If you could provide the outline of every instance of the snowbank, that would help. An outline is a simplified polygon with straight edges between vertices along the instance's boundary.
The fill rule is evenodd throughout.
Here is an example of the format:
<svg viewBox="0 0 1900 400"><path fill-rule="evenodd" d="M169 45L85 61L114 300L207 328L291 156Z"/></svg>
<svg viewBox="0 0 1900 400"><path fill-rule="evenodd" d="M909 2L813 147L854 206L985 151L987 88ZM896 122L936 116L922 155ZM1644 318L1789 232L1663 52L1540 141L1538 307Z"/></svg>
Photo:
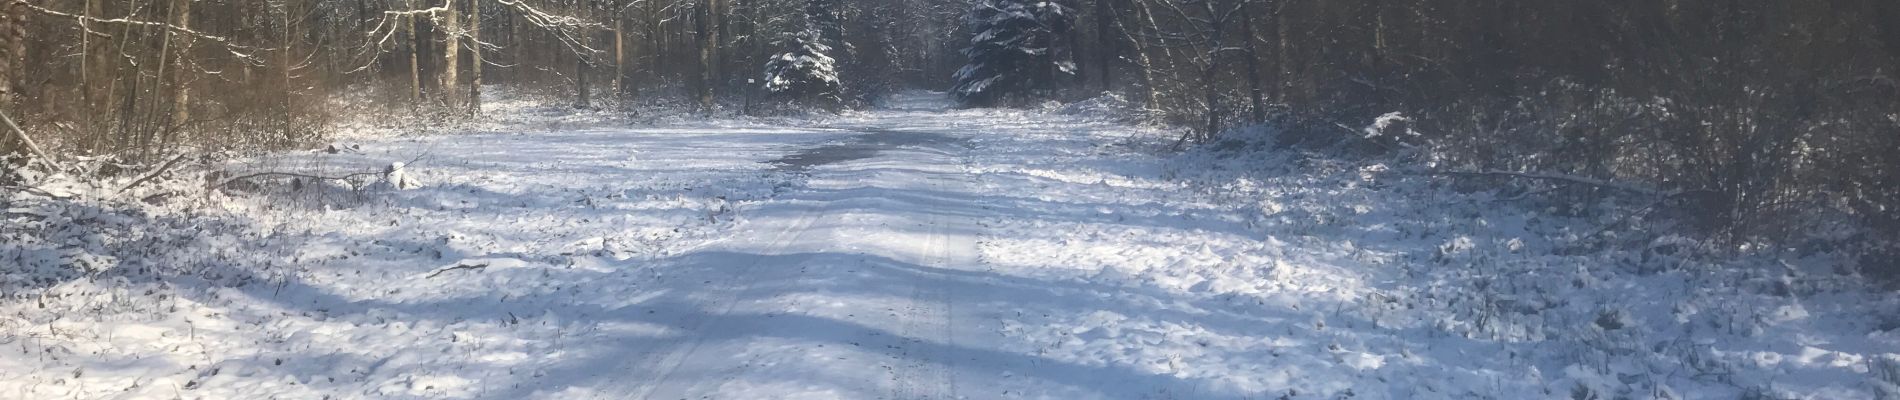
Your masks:
<svg viewBox="0 0 1900 400"><path fill-rule="evenodd" d="M1396 160L1355 160L1274 148L1271 129L1253 129L1181 155L1158 154L1169 134L1131 141L1128 130L1077 124L1058 131L992 135L975 153L985 183L1044 213L993 217L983 256L999 269L1073 285L1074 304L1024 306L1005 334L1028 344L1018 350L1076 363L1128 365L1169 379L1158 382L1104 383L1133 397L1222 398L1669 398L1682 399L1779 398L1881 399L1894 397L1891 359L1900 353L1900 297L1867 285L1828 257L1766 254L1740 259L1719 258L1696 250L1701 244L1676 236L1655 237L1649 247L1596 250L1575 247L1576 240L1614 222L1614 211L1590 219L1490 191L1463 193Z"/></svg>
<svg viewBox="0 0 1900 400"><path fill-rule="evenodd" d="M644 268L655 260L688 251L744 223L745 208L798 184L799 176L774 172L764 162L787 151L763 144L817 142L835 133L694 122L679 126L426 136L377 135L331 151L277 153L222 162L230 176L266 170L325 176L383 169L405 160L396 185L377 185L383 178L340 181L273 179L206 193L200 170L181 174L118 196L108 186L64 201L16 191L0 193L0 342L0 398L206 398L465 397L532 392L520 383L574 357L573 338L601 327L570 311L592 305L625 303L663 275ZM147 195L184 192L147 203Z"/></svg>

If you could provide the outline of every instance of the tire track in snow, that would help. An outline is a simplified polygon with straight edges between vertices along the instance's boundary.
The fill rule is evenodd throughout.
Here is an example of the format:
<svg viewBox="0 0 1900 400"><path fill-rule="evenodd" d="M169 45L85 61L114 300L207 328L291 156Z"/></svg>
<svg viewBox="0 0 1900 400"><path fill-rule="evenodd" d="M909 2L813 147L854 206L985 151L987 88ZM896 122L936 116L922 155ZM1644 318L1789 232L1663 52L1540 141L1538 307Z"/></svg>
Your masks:
<svg viewBox="0 0 1900 400"><path fill-rule="evenodd" d="M813 258L809 254L783 255L797 240L809 233L814 222L832 211L828 205L802 213L796 221L773 233L767 240L769 244L751 257L741 268L734 269L716 292L718 296L696 312L690 313L673 326L678 333L665 342L653 346L630 371L650 373L645 379L634 381L640 386L630 398L651 399L682 398L698 384L707 382L700 380L689 381L677 379L677 374L686 363L693 359L708 336L701 333L715 331L736 306L765 279L758 276L759 267L772 260L782 260L784 267L776 270L797 271L794 267L803 264ZM738 375L744 371L743 367L726 371L723 375ZM727 243L743 242L736 237Z"/></svg>
<svg viewBox="0 0 1900 400"><path fill-rule="evenodd" d="M955 354L946 354L945 349L956 349L954 297L948 289L954 285L929 279L929 269L948 270L955 269L950 224L956 220L940 204L938 212L931 213L929 244L919 265L927 270L912 281L912 292L903 314L899 332L901 339L891 354L893 361L887 393L889 399L956 399ZM935 176L929 178L932 188L949 193L944 182L950 178Z"/></svg>
<svg viewBox="0 0 1900 400"><path fill-rule="evenodd" d="M945 358L929 346L917 346L926 341L938 342L945 345L952 341L948 333L949 319L948 294L942 285L934 284L925 278L911 280L912 291L901 316L902 322L898 333L900 339L890 356L893 360L889 393L891 399L933 399L952 398L947 370L943 365ZM925 267L937 267L945 258L947 236L943 232L943 222L941 217L932 218L930 242L925 259Z"/></svg>

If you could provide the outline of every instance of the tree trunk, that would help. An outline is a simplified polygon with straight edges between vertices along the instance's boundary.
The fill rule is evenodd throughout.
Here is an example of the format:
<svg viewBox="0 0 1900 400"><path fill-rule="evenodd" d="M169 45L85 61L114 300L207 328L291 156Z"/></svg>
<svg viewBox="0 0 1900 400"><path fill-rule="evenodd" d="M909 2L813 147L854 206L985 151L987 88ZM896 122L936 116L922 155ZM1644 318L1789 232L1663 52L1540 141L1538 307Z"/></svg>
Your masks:
<svg viewBox="0 0 1900 400"><path fill-rule="evenodd" d="M574 55L574 69L576 89L576 108L586 109L591 107L591 95L589 90L587 64L587 60L584 54L575 53ZM585 45L589 40L589 35L582 35L580 39Z"/></svg>
<svg viewBox="0 0 1900 400"><path fill-rule="evenodd" d="M135 71L137 62L126 57L111 57L115 64L113 68L119 77L113 83L104 100L108 102L118 99L122 99L117 106L117 125L112 135L113 148L108 151L128 150L130 146L137 142L137 136L134 132L136 101L141 90L140 85L143 76ZM134 38L134 27L121 25L117 29L115 37L118 41L116 50L118 54L131 54L138 43ZM244 68L243 80L248 84L252 68Z"/></svg>
<svg viewBox="0 0 1900 400"><path fill-rule="evenodd" d="M8 7L0 8L0 114L12 108L14 93L13 81L16 77L14 72L22 69L24 54L24 41L26 8L21 3L11 3ZM14 135L0 136L0 156L8 155L20 150L34 151L36 148L24 134ZM7 178L0 175L0 179Z"/></svg>
<svg viewBox="0 0 1900 400"><path fill-rule="evenodd" d="M715 107L715 94L718 76L716 58L720 40L719 33L722 29L720 19L724 12L723 7L723 0L702 0L697 26L701 40L699 54L701 68L699 80L700 84L698 100L700 107L707 113L713 112Z"/></svg>
<svg viewBox="0 0 1900 400"><path fill-rule="evenodd" d="M1369 65L1370 73L1369 79L1373 87L1373 95L1371 101L1377 109L1387 108L1388 98L1385 94L1387 77L1390 72L1388 56L1389 46L1387 33L1388 15L1385 0L1373 0L1370 5L1373 9L1374 14L1373 35L1373 49L1370 53Z"/></svg>
<svg viewBox="0 0 1900 400"><path fill-rule="evenodd" d="M457 6L453 0L449 0L445 5L446 10L442 12L442 22L438 28L443 36L441 57L442 63L438 69L439 74L438 91L441 100L452 109L457 105L455 97L458 92L458 67L461 47L460 14Z"/></svg>
<svg viewBox="0 0 1900 400"><path fill-rule="evenodd" d="M624 104L629 97L629 86L627 80L629 72L626 55L626 19L625 10L616 5L614 10L610 14L614 20L613 31L612 29L614 48L614 77L615 97Z"/></svg>
<svg viewBox="0 0 1900 400"><path fill-rule="evenodd" d="M420 21L416 21L413 17L405 17L411 20L403 22L406 30L409 47L407 56L408 60L408 69L410 81L410 98L412 107L420 104L423 97L422 92L421 68L419 57L422 41L419 32ZM415 8L415 0L410 0L406 3L412 8Z"/></svg>
<svg viewBox="0 0 1900 400"><path fill-rule="evenodd" d="M648 51L652 58L647 73L648 82L655 82L668 81L670 69L667 67L673 63L663 63L657 61L667 56L671 50L667 43L668 34L663 25L665 21L655 21L649 20L648 27L645 32L649 41L649 47ZM648 12L656 14L652 11Z"/></svg>
<svg viewBox="0 0 1900 400"><path fill-rule="evenodd" d="M1207 111L1207 127L1200 137L1204 139L1211 138L1220 131L1222 124L1223 110L1216 80L1218 76L1221 55L1225 47L1224 36L1224 16L1218 15L1211 1L1206 5L1209 18L1209 51L1206 55L1207 66L1202 70L1202 81Z"/></svg>
<svg viewBox="0 0 1900 400"><path fill-rule="evenodd" d="M715 4L714 13L715 38L712 55L712 64L714 68L710 71L716 82L722 81L725 76L721 74L720 70L728 60L729 52L725 51L726 40L736 37L731 31L733 24L730 23L729 15L732 11L732 0L712 0ZM725 88L715 86L715 93Z"/></svg>
<svg viewBox="0 0 1900 400"><path fill-rule="evenodd" d="M472 117L480 116L482 105L481 99L484 62L482 52L481 29L484 16L481 9L481 0L471 0L469 5L468 24L471 62L469 66L470 80L468 95L468 114Z"/></svg>
<svg viewBox="0 0 1900 400"><path fill-rule="evenodd" d="M1273 82L1275 88L1272 94L1275 101L1283 104L1287 103L1287 94L1292 76L1288 70L1288 60L1290 45L1288 38L1289 32L1287 25L1288 3L1293 0L1277 0L1273 17L1275 26L1271 33L1276 46L1273 57L1270 59L1273 65L1269 68L1275 75Z"/></svg>
<svg viewBox="0 0 1900 400"><path fill-rule="evenodd" d="M765 10L760 1L750 1L746 8L750 13L747 18L750 30L749 35L752 45L750 53L762 57L769 57L766 41L763 36L759 22L764 19ZM743 113L751 116L757 103L761 97L762 84L750 78L745 78L742 88L745 98L744 102ZM830 46L839 51L844 51L842 34L835 32L827 33L827 29L820 28L817 40L821 43ZM808 10L808 18L814 17L821 18L824 24L831 24L835 22L828 16L812 16ZM838 54L835 58L834 66L845 63L844 54ZM841 103L840 95L831 97L840 101L827 101L826 107L834 107L835 103ZM852 88L841 86L839 93L843 93ZM756 66L764 64L754 60L751 64Z"/></svg>
<svg viewBox="0 0 1900 400"><path fill-rule="evenodd" d="M1240 13L1245 44L1247 77L1250 91L1251 111L1252 122L1257 123L1264 122L1266 118L1263 97L1263 85L1260 70L1256 32L1254 28L1254 13L1248 12L1252 7L1254 2L1250 0L1244 7L1248 7Z"/></svg>
<svg viewBox="0 0 1900 400"><path fill-rule="evenodd" d="M591 108L591 97L588 86L586 63L585 57L575 55L575 67L577 98L576 108Z"/></svg>
<svg viewBox="0 0 1900 400"><path fill-rule="evenodd" d="M91 81L92 53L92 46L91 35L85 33L91 31L89 20L95 13L95 0L86 0L83 6L82 13L83 18L78 21L80 28L80 36L79 79L77 88L83 105L81 109L89 112L93 106L93 86ZM4 20L5 16L0 16L0 20Z"/></svg>
<svg viewBox="0 0 1900 400"><path fill-rule="evenodd" d="M83 18L78 22L81 27L79 69L79 83L77 90L81 100L80 112L97 113L99 109L97 89L105 83L111 82L110 78L101 80L102 75L93 70L100 68L101 62L94 58L107 53L102 49L95 49L103 45L99 41L95 41L88 32L93 30L87 19L103 13L99 10L101 1L87 0L84 5ZM106 143L106 135L100 134L104 131L99 124L106 118L95 118L81 121L84 134L80 139L82 148L90 152L98 152L103 150ZM0 153L5 153L4 146L0 146Z"/></svg>
<svg viewBox="0 0 1900 400"><path fill-rule="evenodd" d="M1081 48L1081 35L1072 28L1062 35L1066 36L1067 44L1056 48L1052 42L1049 53L1051 57L1052 65L1068 65L1070 70L1065 77L1061 68L1052 68L1055 78L1050 81L1058 89L1065 89L1071 87L1080 88L1085 90L1087 81L1087 72L1081 68L1081 63L1085 61L1076 55Z"/></svg>
<svg viewBox="0 0 1900 400"><path fill-rule="evenodd" d="M1164 42L1159 46L1162 53L1161 61L1167 64L1158 69L1166 72L1178 80L1178 74L1181 68L1177 68L1176 62L1177 58L1173 51L1173 47ZM1145 0L1131 0L1136 6L1136 17L1139 18L1138 23L1145 22L1146 27L1157 27L1161 26L1157 21L1153 11ZM1146 68L1150 84L1149 92L1151 108L1159 109L1164 108L1160 103L1158 83L1153 79L1153 72L1157 69L1153 64L1149 64ZM1146 56L1144 51L1144 59L1152 59Z"/></svg>
<svg viewBox="0 0 1900 400"><path fill-rule="evenodd" d="M1107 92L1112 90L1113 61L1121 48L1116 43L1111 34L1111 28L1115 18L1110 2L1116 0L1095 0L1094 4L1098 45L1096 50L1097 68L1101 92Z"/></svg>
<svg viewBox="0 0 1900 400"><path fill-rule="evenodd" d="M16 93L15 81L19 79L24 65L27 9L24 2L11 2L5 7L0 9L0 106L11 105Z"/></svg>
<svg viewBox="0 0 1900 400"><path fill-rule="evenodd" d="M172 67L171 84L174 89L171 123L175 125L188 122L190 115L190 88L188 84L188 72L186 66L187 61L190 56L190 44L193 38L186 37L181 39L180 48L176 50ZM177 9L175 24L179 27L189 29L190 25L191 0L174 0L174 5Z"/></svg>
<svg viewBox="0 0 1900 400"><path fill-rule="evenodd" d="M1275 16L1275 24L1277 47L1275 62L1278 71L1280 90L1276 91L1279 102L1289 102L1288 97L1294 85L1304 83L1300 80L1296 80L1293 71L1290 21L1287 15L1291 13L1286 8L1291 4L1282 4ZM1312 98L1309 92L1305 98ZM1290 2L1294 0L1279 0L1285 2Z"/></svg>
<svg viewBox="0 0 1900 400"><path fill-rule="evenodd" d="M509 22L511 31L510 40L511 48L512 74L513 84L520 85L526 83L530 73L533 69L527 61L524 52L527 47L525 43L528 35L525 28L524 18L509 12L510 17Z"/></svg>
<svg viewBox="0 0 1900 400"><path fill-rule="evenodd" d="M1152 108L1159 106L1158 93L1154 79L1153 62L1148 53L1146 42L1136 36L1134 32L1130 30L1121 15L1121 11L1111 8L1114 16L1116 26L1130 48L1131 53L1135 56L1137 74L1140 78L1143 86L1143 93L1144 106Z"/></svg>
<svg viewBox="0 0 1900 400"><path fill-rule="evenodd" d="M637 25L630 25L624 32L631 48L628 52L626 97L630 99L638 98L641 91L641 86L655 81L654 73L657 66L653 63L641 64L643 57L654 54L659 48L657 44L659 35L652 31L654 2L647 2L646 8L639 11L639 16L643 19L635 20L629 16L623 15L629 24L638 23ZM638 38L632 37L635 32L644 36ZM636 65L642 66L636 69Z"/></svg>
<svg viewBox="0 0 1900 400"><path fill-rule="evenodd" d="M143 128L138 131L138 151L136 160L150 159L155 153L155 143L159 143L172 124L169 119L172 115L167 108L160 107L172 106L157 100L162 99L169 100L168 91L172 89L170 67L172 66L173 42L179 39L168 29L157 29L158 54L151 62L154 67L150 90L153 95L153 103L142 116ZM176 10L172 7L165 7L166 16L157 19L169 24L172 20L171 16ZM158 113L165 110L163 116Z"/></svg>
<svg viewBox="0 0 1900 400"><path fill-rule="evenodd" d="M282 19L283 33L280 52L281 62L281 83L283 88L282 99L283 137L287 142L298 139L292 136L295 132L294 121L293 99L295 95L293 53L296 37L292 15L296 12L286 5Z"/></svg>

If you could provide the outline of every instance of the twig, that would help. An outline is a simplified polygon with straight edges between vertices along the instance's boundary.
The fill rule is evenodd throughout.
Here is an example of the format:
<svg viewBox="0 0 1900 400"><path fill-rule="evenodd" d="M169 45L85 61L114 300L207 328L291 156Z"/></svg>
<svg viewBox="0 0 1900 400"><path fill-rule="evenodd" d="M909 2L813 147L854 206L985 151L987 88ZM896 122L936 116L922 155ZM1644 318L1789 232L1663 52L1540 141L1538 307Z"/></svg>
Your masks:
<svg viewBox="0 0 1900 400"><path fill-rule="evenodd" d="M227 51L237 58L256 62L260 59L252 54L248 53L252 48L237 44L229 37L212 35L204 32L172 24L127 18L103 19L80 14L63 12L27 3L21 3L32 10L46 15L75 21L83 25L88 23L101 24L115 24L153 28L159 29L213 42L225 47Z"/></svg>
<svg viewBox="0 0 1900 400"><path fill-rule="evenodd" d="M1685 195L1712 192L1706 189L1691 189L1663 190L1587 177L1529 172L1495 171L1438 171L1426 173L1430 175L1503 177L1549 181L1598 187L1656 197L1657 199L1637 211L1624 215L1592 232L1573 241L1570 246L1578 246L1594 238L1624 225L1634 219L1656 211L1657 207ZM1549 190L1530 192L1512 198L1497 200L1504 201L1520 199L1530 195L1550 191Z"/></svg>
<svg viewBox="0 0 1900 400"><path fill-rule="evenodd" d="M1702 192L1707 190L1662 190L1610 181L1586 177L1526 172L1496 171L1436 171L1427 173L1433 175L1466 176L1482 176L1505 177L1572 183L1619 190L1640 194L1665 197L1672 197L1695 192Z"/></svg>
<svg viewBox="0 0 1900 400"><path fill-rule="evenodd" d="M58 165L42 150L37 145L17 123L9 116L3 112L0 112L0 119L12 133L37 160L56 170L60 169Z"/></svg>
<svg viewBox="0 0 1900 400"><path fill-rule="evenodd" d="M303 178L317 180L346 181L357 177L370 176L381 174L381 172L363 172L355 173L339 176L324 176L284 172L260 172L231 178L210 187L215 188L220 188L242 180L261 177L288 177Z"/></svg>
<svg viewBox="0 0 1900 400"><path fill-rule="evenodd" d="M155 178L181 161L186 158L186 154L181 154L163 163L157 168L136 179L120 188L116 193L123 193L137 186L147 182Z"/></svg>
<svg viewBox="0 0 1900 400"><path fill-rule="evenodd" d="M489 264L459 264L454 266L439 269L426 276L425 278L433 278L439 275L450 271L459 270L481 270L486 268Z"/></svg>
<svg viewBox="0 0 1900 400"><path fill-rule="evenodd" d="M1561 189L1563 187L1553 187L1551 188L1523 192L1510 197L1495 199L1492 202L1507 202L1525 199L1535 195L1551 192Z"/></svg>
<svg viewBox="0 0 1900 400"><path fill-rule="evenodd" d="M1651 212L1656 210L1656 207L1668 201L1668 199L1663 199L1652 203L1635 212L1623 215L1616 220L1603 226L1589 234L1580 237L1568 244L1573 247L1582 245L1586 242L1598 236L1620 227L1624 225L1628 222L1638 217L1647 215Z"/></svg>
<svg viewBox="0 0 1900 400"><path fill-rule="evenodd" d="M28 193L45 197L56 200L62 200L67 199L70 197L57 195L35 187L13 186L0 186L0 188L4 188L17 190Z"/></svg>

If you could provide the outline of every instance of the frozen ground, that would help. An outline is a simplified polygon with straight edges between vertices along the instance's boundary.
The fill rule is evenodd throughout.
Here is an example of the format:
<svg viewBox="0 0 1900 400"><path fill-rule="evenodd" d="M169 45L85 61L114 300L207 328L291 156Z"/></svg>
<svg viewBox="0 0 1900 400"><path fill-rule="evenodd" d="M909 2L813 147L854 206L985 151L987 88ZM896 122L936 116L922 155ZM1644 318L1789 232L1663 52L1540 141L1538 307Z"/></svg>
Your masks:
<svg viewBox="0 0 1900 400"><path fill-rule="evenodd" d="M1900 300L1835 271L1824 257L1717 260L1697 254L1693 241L1665 236L1641 251L1559 251L1603 224L1497 200L1491 192L1456 193L1402 167L1278 151L1248 137L1182 155L1157 156L1171 136L1106 122L1115 112L947 111L938 96L912 92L878 110L792 124L674 121L631 127L584 123L495 125L500 132L362 139L329 152L293 153L228 161L234 170L342 174L406 162L404 182L288 183L146 203L114 199L147 197L188 179L117 195L80 187L76 201L6 193L0 254L0 398L1093 399L1570 399L1895 398L1900 389Z"/></svg>

